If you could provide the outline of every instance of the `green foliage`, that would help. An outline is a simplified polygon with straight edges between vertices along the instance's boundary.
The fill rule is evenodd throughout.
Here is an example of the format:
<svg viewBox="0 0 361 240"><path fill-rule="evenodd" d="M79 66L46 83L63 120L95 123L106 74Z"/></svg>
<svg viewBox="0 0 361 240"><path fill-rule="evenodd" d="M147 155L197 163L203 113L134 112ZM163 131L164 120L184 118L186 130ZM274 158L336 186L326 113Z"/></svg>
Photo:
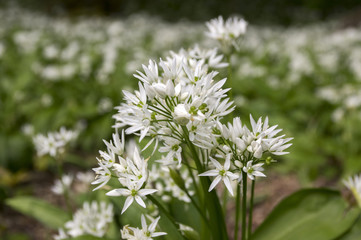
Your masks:
<svg viewBox="0 0 361 240"><path fill-rule="evenodd" d="M360 214L360 209L349 209L347 204L342 198L339 192L326 189L305 189L297 192L286 198L278 205L258 228L252 237L253 240L260 240L264 239L271 240L299 240L307 239L314 240L325 240L334 239L350 229Z"/></svg>
<svg viewBox="0 0 361 240"><path fill-rule="evenodd" d="M6 204L10 206L16 210L24 214L32 217L36 219L42 223L46 226L53 229L57 229L63 226L66 221L70 220L70 216L64 210L54 206L42 200L33 197L23 196L18 197L10 198L6 200Z"/></svg>
<svg viewBox="0 0 361 240"><path fill-rule="evenodd" d="M89 235L83 235L78 237L72 238L68 238L68 240L110 240L110 239L102 237L97 237Z"/></svg>
<svg viewBox="0 0 361 240"><path fill-rule="evenodd" d="M358 240L360 238L361 234L361 217L359 217L355 223L349 231L340 237L336 239L338 240Z"/></svg>

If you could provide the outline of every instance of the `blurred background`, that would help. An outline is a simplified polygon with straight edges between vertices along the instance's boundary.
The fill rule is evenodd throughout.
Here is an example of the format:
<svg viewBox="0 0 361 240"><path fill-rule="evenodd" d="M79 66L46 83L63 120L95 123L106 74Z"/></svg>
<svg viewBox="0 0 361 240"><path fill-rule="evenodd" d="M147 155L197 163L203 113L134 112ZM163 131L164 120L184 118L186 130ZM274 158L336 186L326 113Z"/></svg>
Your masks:
<svg viewBox="0 0 361 240"><path fill-rule="evenodd" d="M221 1L213 0L187 1L176 0L172 1L164 0L151 1L141 0L132 1L110 0L82 0L78 1L66 0L25 0L21 1L4 1L3 6L7 5L15 2L28 9L34 11L39 11L51 15L75 16L87 14L102 16L121 17L126 17L135 13L145 13L158 16L167 21L177 21L184 19L195 21L206 21L219 15L226 16L234 14L240 14L246 19L254 24L268 24L289 25L303 23L311 23L317 21L334 20L341 17L350 18L355 17L355 22L360 15L360 1L354 0L337 1L333 0L329 1L325 0L298 0L294 1L280 0L265 1L259 0L254 1L248 0L227 0Z"/></svg>
<svg viewBox="0 0 361 240"><path fill-rule="evenodd" d="M122 89L131 89L137 86L137 81L132 75L151 59L168 56L170 50L176 51L193 47L197 44L204 48L218 47L216 43L205 36L205 22L221 15L226 18L233 15L242 16L250 23L238 52L231 55L233 94L237 108L235 113L247 123L250 113L257 118L261 116L269 116L271 124L278 124L288 136L294 137L290 155L281 160L271 175L282 176L286 179L292 178L295 183L288 191L304 186L337 186L340 179L361 171L361 28L361 1L349 0L298 0L294 1L278 0L271 1L251 0L238 1L234 0L215 1L165 0L152 1L140 0L125 1L117 0L30 0L8 1L2 0L0 6L0 236L12 236L24 230L24 225L15 224L7 217L15 213L5 209L5 199L18 195L44 196L54 182L55 167L51 157L37 157L32 139L36 134L57 131L62 126L81 132L65 160L65 168L72 172L89 170L94 166L99 149L104 149L102 139L109 139L112 131L114 109L122 100ZM226 76L228 72L221 70L221 76ZM56 202L56 198L50 196L48 200ZM282 179L276 182L282 185Z"/></svg>

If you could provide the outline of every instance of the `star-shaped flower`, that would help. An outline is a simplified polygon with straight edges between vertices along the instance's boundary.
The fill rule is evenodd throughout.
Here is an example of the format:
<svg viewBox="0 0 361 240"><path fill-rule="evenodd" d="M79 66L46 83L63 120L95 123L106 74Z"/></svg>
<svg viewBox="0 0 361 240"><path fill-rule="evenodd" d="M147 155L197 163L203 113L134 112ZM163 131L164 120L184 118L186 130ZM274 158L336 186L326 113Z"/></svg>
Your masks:
<svg viewBox="0 0 361 240"><path fill-rule="evenodd" d="M229 155L228 155L223 166L216 160L211 157L210 158L213 164L216 168L208 171L198 175L201 176L216 176L216 177L211 184L209 188L209 192L210 191L222 180L230 193L233 197L233 192L231 184L231 181L238 178L238 175L229 171L230 167L230 160L231 156Z"/></svg>
<svg viewBox="0 0 361 240"><path fill-rule="evenodd" d="M145 181L141 181L134 183L129 180L127 185L128 189L126 188L121 188L112 190L106 193L106 195L111 196L127 196L126 200L121 213L122 215L133 202L135 200L138 204L144 208L146 208L146 206L142 198L143 197L147 195L151 194L157 191L156 189L140 189L144 182Z"/></svg>

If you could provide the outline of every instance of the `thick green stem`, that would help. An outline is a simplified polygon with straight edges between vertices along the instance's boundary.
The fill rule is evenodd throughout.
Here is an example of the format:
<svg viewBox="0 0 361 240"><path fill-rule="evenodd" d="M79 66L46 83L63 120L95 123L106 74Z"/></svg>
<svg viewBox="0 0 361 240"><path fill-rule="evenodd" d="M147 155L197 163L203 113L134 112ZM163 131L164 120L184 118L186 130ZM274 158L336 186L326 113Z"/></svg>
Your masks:
<svg viewBox="0 0 361 240"><path fill-rule="evenodd" d="M235 222L234 239L237 240L238 238L239 221L240 204L241 198L240 200L241 194L241 187L239 183L237 186L236 201L236 205Z"/></svg>
<svg viewBox="0 0 361 240"><path fill-rule="evenodd" d="M252 234L252 224L253 212L254 196L255 183L255 179L253 180L252 181L251 189L250 206L249 214L248 227L248 233L247 238L250 239Z"/></svg>
<svg viewBox="0 0 361 240"><path fill-rule="evenodd" d="M216 240L220 239L224 240L228 239L227 231L224 217L220 203L215 191L208 192L210 184L210 179L207 177L201 177L200 180L202 188L204 195L204 203L203 203L206 207L208 211L210 219L211 231L213 231L212 237ZM189 139L188 133L188 129L186 127L182 127L185 137L186 143L190 150L198 171L200 173L204 172L204 168L200 160L194 145Z"/></svg>
<svg viewBox="0 0 361 240"><path fill-rule="evenodd" d="M242 200L242 240L246 240L247 239L246 236L246 229L247 205L247 174L244 172L242 172L243 190L242 195L243 193Z"/></svg>

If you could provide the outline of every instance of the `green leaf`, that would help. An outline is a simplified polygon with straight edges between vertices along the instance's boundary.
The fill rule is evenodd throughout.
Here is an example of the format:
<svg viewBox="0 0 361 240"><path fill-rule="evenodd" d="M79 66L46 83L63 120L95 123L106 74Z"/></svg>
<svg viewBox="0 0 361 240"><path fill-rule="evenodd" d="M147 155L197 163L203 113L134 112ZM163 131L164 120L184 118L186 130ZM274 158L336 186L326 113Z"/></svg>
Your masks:
<svg viewBox="0 0 361 240"><path fill-rule="evenodd" d="M54 206L42 200L33 197L23 196L16 197L6 200L6 204L10 206L16 210L24 214L32 217L36 219L42 223L46 226L50 228L56 229L62 227L66 221L70 220L69 216L64 210Z"/></svg>
<svg viewBox="0 0 361 240"><path fill-rule="evenodd" d="M361 216L360 216L350 230L351 231L349 231L339 238L336 239L338 240L359 240L361 235Z"/></svg>
<svg viewBox="0 0 361 240"><path fill-rule="evenodd" d="M97 237L89 235L83 235L78 237L72 238L67 239L69 240L110 240L107 238L101 237Z"/></svg>
<svg viewBox="0 0 361 240"><path fill-rule="evenodd" d="M257 229L252 237L252 240L261 240L265 239L270 240L305 240L330 240L340 236L350 228L360 213L359 209L348 209L347 203L343 199L338 191L323 189L305 189L297 192L284 199L271 213L261 225Z"/></svg>
<svg viewBox="0 0 361 240"><path fill-rule="evenodd" d="M184 180L183 179L180 175L179 172L171 168L169 168L170 175L173 180L179 188L183 190L186 189Z"/></svg>

